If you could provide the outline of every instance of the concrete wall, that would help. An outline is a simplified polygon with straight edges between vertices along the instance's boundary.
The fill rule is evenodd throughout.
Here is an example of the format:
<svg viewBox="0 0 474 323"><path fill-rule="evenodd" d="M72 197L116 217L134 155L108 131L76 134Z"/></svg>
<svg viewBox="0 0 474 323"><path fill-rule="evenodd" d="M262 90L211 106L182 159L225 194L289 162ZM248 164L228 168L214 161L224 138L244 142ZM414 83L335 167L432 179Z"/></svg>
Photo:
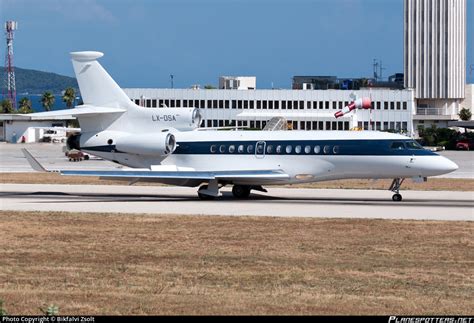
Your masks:
<svg viewBox="0 0 474 323"><path fill-rule="evenodd" d="M44 133L44 129L36 129L33 127L52 127L54 122L54 125L58 125L62 122L54 121L25 121L14 120L10 121L4 121L4 132L5 136L4 140L7 142L11 142L22 143L22 138L24 135L26 143L38 142L42 137ZM61 125L65 127L65 121Z"/></svg>

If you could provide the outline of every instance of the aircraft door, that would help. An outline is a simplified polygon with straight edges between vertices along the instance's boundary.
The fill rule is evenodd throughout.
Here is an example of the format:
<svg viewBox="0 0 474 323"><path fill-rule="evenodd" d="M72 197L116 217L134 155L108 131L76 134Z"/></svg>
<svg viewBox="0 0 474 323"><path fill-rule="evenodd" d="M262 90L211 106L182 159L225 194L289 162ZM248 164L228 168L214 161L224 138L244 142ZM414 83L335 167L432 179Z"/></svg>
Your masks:
<svg viewBox="0 0 474 323"><path fill-rule="evenodd" d="M255 154L256 158L260 158L260 159L265 157L266 142L264 141L259 141L256 143L255 150Z"/></svg>

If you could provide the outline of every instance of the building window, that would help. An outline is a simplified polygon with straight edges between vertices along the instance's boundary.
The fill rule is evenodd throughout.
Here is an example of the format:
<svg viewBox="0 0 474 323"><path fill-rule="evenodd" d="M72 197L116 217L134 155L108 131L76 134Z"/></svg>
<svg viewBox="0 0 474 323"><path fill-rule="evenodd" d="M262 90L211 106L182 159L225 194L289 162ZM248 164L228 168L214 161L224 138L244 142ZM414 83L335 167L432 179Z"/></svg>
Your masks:
<svg viewBox="0 0 474 323"><path fill-rule="evenodd" d="M395 109L395 102L390 102L390 109L393 110Z"/></svg>
<svg viewBox="0 0 474 323"><path fill-rule="evenodd" d="M288 109L292 109L292 101L288 101L287 103Z"/></svg>
<svg viewBox="0 0 474 323"><path fill-rule="evenodd" d="M282 101L281 104L282 102L282 109L286 109L286 101Z"/></svg>
<svg viewBox="0 0 474 323"><path fill-rule="evenodd" d="M381 130L381 122L377 121L376 124L376 130L379 131Z"/></svg>
<svg viewBox="0 0 474 323"><path fill-rule="evenodd" d="M376 103L376 109L379 110L381 109L381 102L379 101L377 102Z"/></svg>
<svg viewBox="0 0 474 323"><path fill-rule="evenodd" d="M325 128L325 130L331 130L331 122L330 121L326 121Z"/></svg>
<svg viewBox="0 0 474 323"><path fill-rule="evenodd" d="M229 100L225 100L225 108L228 109L230 108L230 101Z"/></svg>
<svg viewBox="0 0 474 323"><path fill-rule="evenodd" d="M151 107L151 100L150 99L146 99L146 107L149 107L147 108Z"/></svg>
<svg viewBox="0 0 474 323"><path fill-rule="evenodd" d="M402 106L403 110L407 110L407 102L403 102Z"/></svg>
<svg viewBox="0 0 474 323"><path fill-rule="evenodd" d="M275 109L279 109L279 101L275 101L274 107Z"/></svg>
<svg viewBox="0 0 474 323"><path fill-rule="evenodd" d="M262 107L264 108L262 109L267 109L267 101L265 101L267 100L263 101Z"/></svg>
<svg viewBox="0 0 474 323"><path fill-rule="evenodd" d="M339 101L339 109L342 109L343 107L343 102L341 101Z"/></svg>
<svg viewBox="0 0 474 323"><path fill-rule="evenodd" d="M384 103L384 109L387 110L388 110L389 104L386 100Z"/></svg>
<svg viewBox="0 0 474 323"><path fill-rule="evenodd" d="M329 109L329 105L330 105L329 101L325 101L325 109Z"/></svg>
<svg viewBox="0 0 474 323"><path fill-rule="evenodd" d="M250 109L254 109L254 101L252 101L254 100L250 101Z"/></svg>
<svg viewBox="0 0 474 323"><path fill-rule="evenodd" d="M389 122L383 122L383 130L388 130L389 124Z"/></svg>
<svg viewBox="0 0 474 323"><path fill-rule="evenodd" d="M300 123L300 128L298 129L303 130L307 129L305 127L305 123L306 122L302 121Z"/></svg>
<svg viewBox="0 0 474 323"><path fill-rule="evenodd" d="M407 131L408 130L407 125L408 127L408 123L406 122L402 122L402 130Z"/></svg>
<svg viewBox="0 0 474 323"><path fill-rule="evenodd" d="M299 101L299 109L304 109L304 101Z"/></svg>
<svg viewBox="0 0 474 323"><path fill-rule="evenodd" d="M200 103L200 108L205 108L205 100L201 100Z"/></svg>
<svg viewBox="0 0 474 323"><path fill-rule="evenodd" d="M232 100L232 109L236 109L237 107L237 101L236 100Z"/></svg>
<svg viewBox="0 0 474 323"><path fill-rule="evenodd" d="M307 101L307 109L312 109L312 101Z"/></svg>
<svg viewBox="0 0 474 323"><path fill-rule="evenodd" d="M257 109L261 109L261 102L259 99L257 102Z"/></svg>
<svg viewBox="0 0 474 323"><path fill-rule="evenodd" d="M268 101L268 107L269 109L273 109L273 101Z"/></svg>
<svg viewBox="0 0 474 323"><path fill-rule="evenodd" d="M218 121L219 127L223 127L224 125L224 121L222 120L220 120Z"/></svg>
<svg viewBox="0 0 474 323"><path fill-rule="evenodd" d="M248 109L248 101L246 100L242 103L244 103L244 109Z"/></svg>
<svg viewBox="0 0 474 323"><path fill-rule="evenodd" d="M364 124L364 130L368 130L369 128L369 126L367 121L365 121Z"/></svg>
<svg viewBox="0 0 474 323"><path fill-rule="evenodd" d="M292 129L297 130L298 130L298 121L293 121L292 124Z"/></svg>
<svg viewBox="0 0 474 323"><path fill-rule="evenodd" d="M242 109L242 100L239 100L237 101L238 105L238 109Z"/></svg>

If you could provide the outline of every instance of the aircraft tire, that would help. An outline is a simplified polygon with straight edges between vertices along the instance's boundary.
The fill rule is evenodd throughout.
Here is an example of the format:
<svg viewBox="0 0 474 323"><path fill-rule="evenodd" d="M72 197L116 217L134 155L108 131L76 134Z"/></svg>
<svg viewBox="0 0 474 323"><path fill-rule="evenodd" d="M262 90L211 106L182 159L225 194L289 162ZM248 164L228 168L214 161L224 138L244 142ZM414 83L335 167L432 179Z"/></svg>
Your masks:
<svg viewBox="0 0 474 323"><path fill-rule="evenodd" d="M392 200L397 202L402 201L402 195L397 193L398 194L394 194L392 197Z"/></svg>
<svg viewBox="0 0 474 323"><path fill-rule="evenodd" d="M248 198L250 195L251 189L249 186L241 185L234 185L232 189L232 192L234 197L243 199L244 198Z"/></svg>

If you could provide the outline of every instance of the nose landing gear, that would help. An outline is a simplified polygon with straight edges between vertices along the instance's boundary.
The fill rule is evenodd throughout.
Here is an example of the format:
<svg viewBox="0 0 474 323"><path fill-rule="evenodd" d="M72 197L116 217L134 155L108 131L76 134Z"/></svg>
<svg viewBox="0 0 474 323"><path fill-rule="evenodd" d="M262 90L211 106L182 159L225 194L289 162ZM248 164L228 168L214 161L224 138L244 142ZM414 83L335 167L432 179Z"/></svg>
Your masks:
<svg viewBox="0 0 474 323"><path fill-rule="evenodd" d="M394 179L389 189L391 191L395 193L392 197L392 200L397 202L402 201L402 196L399 192L400 186L401 186L405 179L403 178L397 178L395 179Z"/></svg>

